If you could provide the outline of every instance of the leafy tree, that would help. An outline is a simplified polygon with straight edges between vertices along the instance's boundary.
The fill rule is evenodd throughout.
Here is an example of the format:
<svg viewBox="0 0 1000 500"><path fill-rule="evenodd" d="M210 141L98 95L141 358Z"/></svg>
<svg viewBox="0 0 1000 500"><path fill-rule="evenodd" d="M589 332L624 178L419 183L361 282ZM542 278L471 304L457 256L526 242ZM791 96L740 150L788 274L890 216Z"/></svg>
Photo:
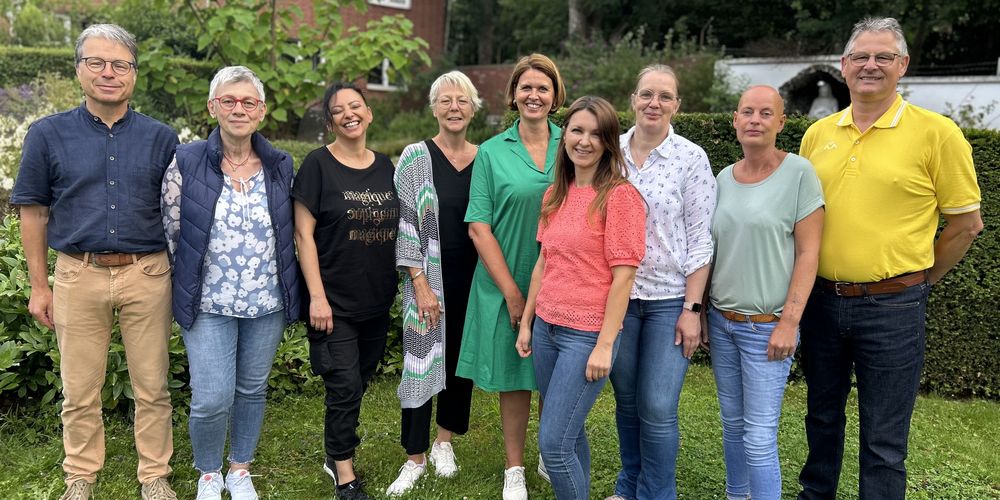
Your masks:
<svg viewBox="0 0 1000 500"><path fill-rule="evenodd" d="M204 53L206 59L221 66L238 64L248 66L262 79L266 89L269 115L264 126L283 134L291 133L309 106L319 95L323 84L332 80L352 81L362 77L387 58L396 72L405 77L414 60L429 66L426 41L412 36L412 23L401 16L387 16L367 22L366 27L346 26L340 9L351 8L363 13L367 8L365 0L313 0L313 25L306 24L299 6L275 0L211 0L205 8L193 0L173 3L169 0L155 0L159 8L171 7L196 27L198 51ZM176 97L179 105L190 115L203 117L209 81L199 80L167 63L177 50L158 39L143 40L141 66L149 71L143 80L148 88L165 90Z"/></svg>

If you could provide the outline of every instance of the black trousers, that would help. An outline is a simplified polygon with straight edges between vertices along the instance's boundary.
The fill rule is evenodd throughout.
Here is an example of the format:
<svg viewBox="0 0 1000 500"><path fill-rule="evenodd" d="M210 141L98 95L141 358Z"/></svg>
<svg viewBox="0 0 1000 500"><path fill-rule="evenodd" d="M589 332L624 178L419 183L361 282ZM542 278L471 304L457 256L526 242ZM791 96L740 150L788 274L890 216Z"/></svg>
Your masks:
<svg viewBox="0 0 1000 500"><path fill-rule="evenodd" d="M468 432L473 384L472 380L455 376L458 362L472 277L478 256L475 252L449 252L445 250L442 257L443 283L447 318L446 322L445 343L446 388L437 394L437 425L457 434ZM401 443L409 456L424 453L430 446L430 429L433 398L417 409L402 409L401 428Z"/></svg>
<svg viewBox="0 0 1000 500"><path fill-rule="evenodd" d="M310 342L310 358L313 373L323 378L326 391L325 404L324 444L327 457L334 460L346 460L352 458L360 440L357 434L362 398L369 382L375 374L384 354L390 317L387 311L376 317L362 320L334 317L334 328L330 335L309 328L308 335Z"/></svg>

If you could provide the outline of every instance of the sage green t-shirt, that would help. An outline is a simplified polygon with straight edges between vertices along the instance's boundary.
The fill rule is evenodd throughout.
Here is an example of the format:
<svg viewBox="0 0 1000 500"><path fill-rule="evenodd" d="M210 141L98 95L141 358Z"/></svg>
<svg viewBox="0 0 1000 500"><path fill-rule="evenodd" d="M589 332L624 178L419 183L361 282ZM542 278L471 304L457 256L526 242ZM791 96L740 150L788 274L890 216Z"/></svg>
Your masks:
<svg viewBox="0 0 1000 500"><path fill-rule="evenodd" d="M764 180L753 184L741 184L733 178L733 164L727 167L718 174L718 199L711 229L715 251L710 296L712 305L718 309L750 314L780 313L785 302L793 268L795 249L793 232L795 224L824 205L822 188L812 165L803 157L789 153L775 171Z"/></svg>

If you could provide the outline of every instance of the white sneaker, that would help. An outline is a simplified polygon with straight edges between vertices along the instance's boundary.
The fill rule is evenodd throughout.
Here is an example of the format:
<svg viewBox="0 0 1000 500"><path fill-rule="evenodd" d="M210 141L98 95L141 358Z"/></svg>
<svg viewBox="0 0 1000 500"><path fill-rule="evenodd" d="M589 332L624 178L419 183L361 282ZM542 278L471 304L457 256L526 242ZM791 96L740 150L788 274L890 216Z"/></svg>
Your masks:
<svg viewBox="0 0 1000 500"><path fill-rule="evenodd" d="M551 480L549 475L545 467L541 454L539 452L538 459L537 474L545 481L551 484Z"/></svg>
<svg viewBox="0 0 1000 500"><path fill-rule="evenodd" d="M239 470L235 472L231 471L227 474L225 481L225 487L229 492L232 500L258 500L258 495L253 485L250 472L247 470Z"/></svg>
<svg viewBox="0 0 1000 500"><path fill-rule="evenodd" d="M399 471L399 475L387 489L386 494L390 496L395 496L402 495L413 487L418 479L425 473L426 468L426 464L417 464L411 460L407 460L401 467Z"/></svg>
<svg viewBox="0 0 1000 500"><path fill-rule="evenodd" d="M526 484L525 475L523 466L514 466L505 470L504 475L503 500L528 500L528 495Z"/></svg>
<svg viewBox="0 0 1000 500"><path fill-rule="evenodd" d="M454 476L458 470L452 446L450 442L435 442L429 454L429 460L435 466L435 475L449 478Z"/></svg>
<svg viewBox="0 0 1000 500"><path fill-rule="evenodd" d="M221 494L225 487L222 475L218 472L206 473L201 475L198 482L196 500L222 500Z"/></svg>

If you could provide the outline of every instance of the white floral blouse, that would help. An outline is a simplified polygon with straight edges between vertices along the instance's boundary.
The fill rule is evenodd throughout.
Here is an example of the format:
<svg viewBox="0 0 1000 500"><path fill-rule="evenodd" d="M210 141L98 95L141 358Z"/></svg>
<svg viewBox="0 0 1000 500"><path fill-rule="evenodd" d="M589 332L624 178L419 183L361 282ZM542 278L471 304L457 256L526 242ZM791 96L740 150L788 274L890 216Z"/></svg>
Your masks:
<svg viewBox="0 0 1000 500"><path fill-rule="evenodd" d="M234 178L225 175L221 193L218 199L202 276L201 312L244 318L260 317L282 309L275 245L275 236L268 208L263 169L246 180L236 179L241 186L240 191L233 188ZM164 227L172 260L180 233L180 213L182 176L175 162L171 162L165 173L162 191Z"/></svg>
<svg viewBox="0 0 1000 500"><path fill-rule="evenodd" d="M620 144L629 173L629 180L644 197L648 205L646 244L646 255L638 268L630 299L660 300L684 296L687 276L710 262L713 254L713 246L710 229L717 198L717 185L706 154L702 148L675 133L672 124L666 139L650 152L641 168L633 163L629 142L635 131L635 126L620 137Z"/></svg>

